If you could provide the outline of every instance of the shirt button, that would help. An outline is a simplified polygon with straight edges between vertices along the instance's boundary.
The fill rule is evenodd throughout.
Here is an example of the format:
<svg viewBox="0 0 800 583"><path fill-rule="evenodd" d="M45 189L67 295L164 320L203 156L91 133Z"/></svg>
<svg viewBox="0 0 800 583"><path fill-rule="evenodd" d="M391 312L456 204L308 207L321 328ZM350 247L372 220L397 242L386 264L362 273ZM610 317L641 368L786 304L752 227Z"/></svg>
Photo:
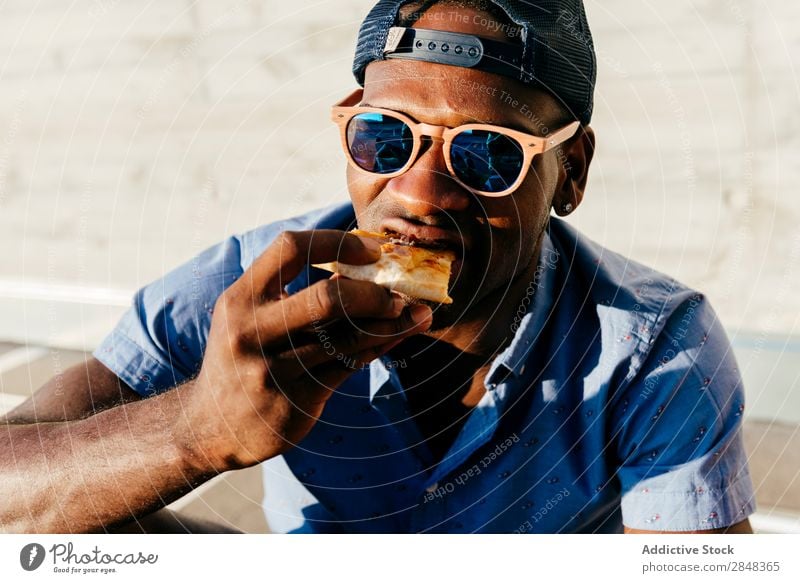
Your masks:
<svg viewBox="0 0 800 583"><path fill-rule="evenodd" d="M438 483L434 483L425 490L430 493L431 493L435 492L438 488Z"/></svg>

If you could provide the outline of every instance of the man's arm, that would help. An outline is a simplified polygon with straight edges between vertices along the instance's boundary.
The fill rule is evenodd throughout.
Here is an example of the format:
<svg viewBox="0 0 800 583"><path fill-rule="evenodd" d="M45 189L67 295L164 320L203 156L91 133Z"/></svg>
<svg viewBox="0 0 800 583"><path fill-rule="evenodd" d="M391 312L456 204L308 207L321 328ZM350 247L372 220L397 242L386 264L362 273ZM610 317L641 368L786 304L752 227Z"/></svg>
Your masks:
<svg viewBox="0 0 800 583"><path fill-rule="evenodd" d="M74 532L99 531L149 513L181 496L217 473L191 452L191 439L182 422L181 398L187 398L191 383L152 399L143 400L97 360L91 359L48 382L33 397L0 420L0 530L7 532Z"/></svg>
<svg viewBox="0 0 800 583"><path fill-rule="evenodd" d="M667 531L654 531L637 529L624 527L624 534L754 534L748 518L744 520L728 527L714 529L683 532Z"/></svg>
<svg viewBox="0 0 800 583"><path fill-rule="evenodd" d="M95 358L89 358L86 362L73 366L46 383L29 399L5 415L0 415L0 425L11 424L25 424L79 420L125 403L141 400L140 396Z"/></svg>

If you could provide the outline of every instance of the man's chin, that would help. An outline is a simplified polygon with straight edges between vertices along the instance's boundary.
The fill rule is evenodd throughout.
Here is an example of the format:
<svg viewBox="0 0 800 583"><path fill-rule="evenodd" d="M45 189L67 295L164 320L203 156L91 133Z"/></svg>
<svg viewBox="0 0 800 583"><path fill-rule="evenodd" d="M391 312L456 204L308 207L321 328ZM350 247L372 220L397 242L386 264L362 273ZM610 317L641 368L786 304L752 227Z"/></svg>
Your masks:
<svg viewBox="0 0 800 583"><path fill-rule="evenodd" d="M490 292L476 286L458 285L449 291L454 303L450 304L442 304L431 306L433 310L434 316L431 331L440 330L457 324L462 320L467 319L469 315Z"/></svg>
<svg viewBox="0 0 800 583"><path fill-rule="evenodd" d="M455 304L440 304L432 307L433 311L433 321L429 331L439 331L450 327L457 324L463 313Z"/></svg>

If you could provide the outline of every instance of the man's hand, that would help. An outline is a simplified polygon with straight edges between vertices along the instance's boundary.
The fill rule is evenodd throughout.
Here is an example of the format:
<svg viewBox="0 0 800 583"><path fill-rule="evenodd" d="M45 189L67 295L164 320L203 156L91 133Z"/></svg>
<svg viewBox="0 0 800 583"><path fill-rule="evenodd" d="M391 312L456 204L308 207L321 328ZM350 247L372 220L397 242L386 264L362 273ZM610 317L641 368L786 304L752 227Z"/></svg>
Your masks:
<svg viewBox="0 0 800 583"><path fill-rule="evenodd" d="M337 278L321 281L288 298L283 287L294 279L307 264L341 261L351 264L365 264L376 261L380 254L379 243L337 231L284 232L217 301L201 371L191 386L191 395L185 400L186 418L195 441L191 446L221 471L253 465L289 450L306 436L322 413L323 407L334 390L360 367L382 355L405 338L428 330L433 317L429 307L418 305L407 309L400 298L374 283Z"/></svg>

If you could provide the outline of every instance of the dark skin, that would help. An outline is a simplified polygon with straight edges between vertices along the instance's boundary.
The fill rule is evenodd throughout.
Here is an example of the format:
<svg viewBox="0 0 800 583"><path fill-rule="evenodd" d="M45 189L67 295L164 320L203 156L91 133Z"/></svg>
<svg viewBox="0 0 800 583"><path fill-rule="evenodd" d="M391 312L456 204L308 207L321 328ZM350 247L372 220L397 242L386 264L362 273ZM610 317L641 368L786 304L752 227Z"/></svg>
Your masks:
<svg viewBox="0 0 800 583"><path fill-rule="evenodd" d="M491 362L485 363L485 358L461 352L450 345L421 338L414 338L407 341L400 350L393 351L392 358L401 353L404 360L412 357L415 365L398 371L405 388L410 410L418 427L426 440L426 444L436 460L442 459L455 439L473 407L477 405L485 390L482 383L476 387L476 379L484 378ZM434 384L439 390L431 390Z"/></svg>
<svg viewBox="0 0 800 583"><path fill-rule="evenodd" d="M171 515L160 525L153 512L220 473L251 466L288 451L303 439L318 420L332 392L354 373L336 355L361 365L390 352L394 358L413 358L413 365L400 371L419 424L439 456L446 450L472 407L481 399L489 362L509 341L508 326L533 273L541 239L551 209L581 203L594 147L594 134L587 127L561 149L538 158L519 191L500 199L478 199L448 178L438 145L429 145L409 172L386 182L349 174L350 190L361 228L380 231L386 219L403 229L461 229L464 245L452 310L404 307L397 297L372 283L344 280L322 281L288 298L282 289L306 264L334 261L365 265L376 260L380 252L368 242L340 232L286 233L279 237L217 301L200 372L195 378L158 396L142 400L96 359L74 368L48 383L30 400L0 420L0 530L7 532L98 532L121 527L135 518L154 529L181 530ZM427 64L392 62L370 64L365 97L374 105L402 111L420 121L451 126L474 121L504 125L537 134L542 129L517 108L508 107L488 92L476 92L473 86L508 89L553 130L558 128L563 112L549 95L488 74ZM471 18L447 19L435 11L454 9L438 5L416 25L495 36L498 30L480 28ZM313 329L321 324L335 342L336 356L322 347ZM750 531L746 520L727 532ZM442 370L435 381L423 371Z"/></svg>

